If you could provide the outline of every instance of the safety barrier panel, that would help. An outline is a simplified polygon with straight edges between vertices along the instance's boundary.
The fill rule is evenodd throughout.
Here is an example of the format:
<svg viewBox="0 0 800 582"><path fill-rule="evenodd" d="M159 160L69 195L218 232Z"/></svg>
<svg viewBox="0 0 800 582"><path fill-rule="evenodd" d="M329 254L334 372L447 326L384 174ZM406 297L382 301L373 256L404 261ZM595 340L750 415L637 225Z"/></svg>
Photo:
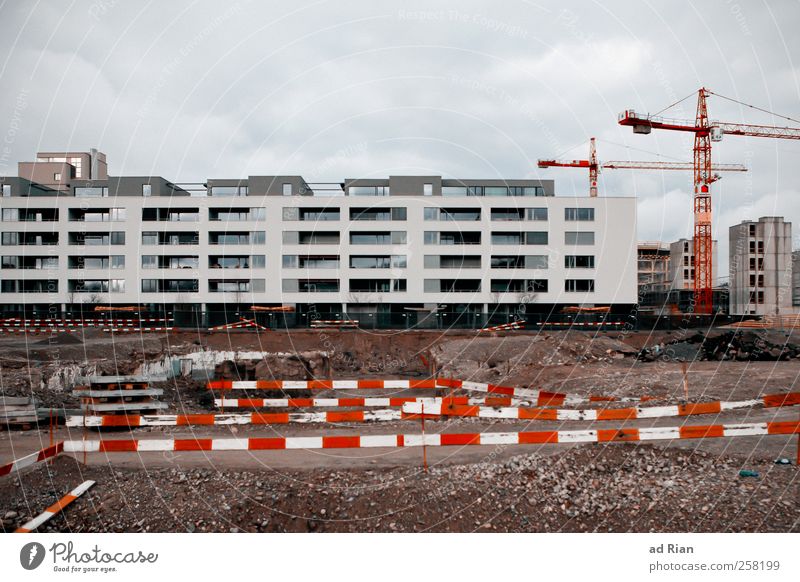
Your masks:
<svg viewBox="0 0 800 582"><path fill-rule="evenodd" d="M229 398L215 399L215 406L226 408L282 408L345 407L398 407L410 402L423 402L433 404L441 403L442 399L434 397L393 397L389 398L375 397L371 398L277 398L271 399L249 398L239 399ZM532 405L531 401L520 399L497 397L490 397L482 398L463 396L447 397L448 403L464 405L505 406Z"/></svg>
<svg viewBox="0 0 800 582"><path fill-rule="evenodd" d="M689 439L800 434L800 421L735 424L696 425L588 430L448 433L369 435L347 435L283 437L154 439L107 439L64 441L64 453L165 452L253 450L322 449L439 446L494 445L625 442Z"/></svg>
<svg viewBox="0 0 800 582"><path fill-rule="evenodd" d="M15 460L10 463L4 465L0 465L0 476L18 472L23 469L54 457L63 451L63 443L59 443Z"/></svg>
<svg viewBox="0 0 800 582"><path fill-rule="evenodd" d="M48 521L81 496L95 484L95 481L87 480L56 502L35 518L29 521L19 528L15 530L15 533L30 533Z"/></svg>
<svg viewBox="0 0 800 582"><path fill-rule="evenodd" d="M513 322L479 329L478 331L483 332L503 331L508 330L520 330L525 329L525 321L520 321L518 322Z"/></svg>
<svg viewBox="0 0 800 582"><path fill-rule="evenodd" d="M316 423L373 422L401 420L404 416L400 410L378 410L374 411L351 411L292 413L209 414L171 415L116 415L70 416L66 418L66 427L133 427L156 426L193 426L216 425L264 425L298 423Z"/></svg>
<svg viewBox="0 0 800 582"><path fill-rule="evenodd" d="M240 321L233 323L228 323L208 328L208 332L218 331L222 331L234 329L254 328L268 331L268 328L257 323L255 320L240 318Z"/></svg>
<svg viewBox="0 0 800 582"><path fill-rule="evenodd" d="M405 403L402 408L403 413L419 415L424 411L425 416L451 416L485 418L565 421L569 420L590 421L625 420L711 414L718 414L725 411L747 408L762 405L766 408L800 405L800 392L784 394L767 395L757 399L730 402L720 401L663 406L609 409L585 409L581 410L513 407L490 407L458 405L446 399L439 399L434 403Z"/></svg>
<svg viewBox="0 0 800 582"><path fill-rule="evenodd" d="M371 380L312 380L304 381L270 380L244 381L218 380L209 382L208 388L214 390L316 390L363 389L434 389L438 387L436 380Z"/></svg>
<svg viewBox="0 0 800 582"><path fill-rule="evenodd" d="M475 391L519 397L536 402L536 406L557 406L565 404L576 404L588 402L645 402L660 399L657 397L644 396L639 398L623 397L615 397L596 395L591 395L586 397L574 396L561 393L542 391L534 389L509 387L478 382L441 378L436 380L438 386L442 387Z"/></svg>

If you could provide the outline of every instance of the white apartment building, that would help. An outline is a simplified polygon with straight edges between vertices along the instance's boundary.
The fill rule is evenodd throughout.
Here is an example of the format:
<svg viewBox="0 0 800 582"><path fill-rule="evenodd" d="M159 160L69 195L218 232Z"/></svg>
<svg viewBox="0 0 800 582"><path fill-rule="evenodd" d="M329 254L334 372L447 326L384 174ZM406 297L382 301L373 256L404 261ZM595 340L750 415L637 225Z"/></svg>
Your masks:
<svg viewBox="0 0 800 582"><path fill-rule="evenodd" d="M336 314L430 312L516 313L523 304L527 312L556 313L564 306L609 306L621 313L628 312L637 301L636 199L556 197L552 180L450 180L435 176L394 176L380 180L349 179L334 184L309 184L299 176L253 176L240 180L213 180L188 185L174 184L160 177L109 177L91 180L65 177L73 154L51 154L19 176L2 178L0 309L5 313L68 313L86 305L140 306L154 312L187 310L205 312L238 310L253 306L291 306L299 313ZM48 163L58 164L56 186L30 180L33 171L40 177L49 175Z"/></svg>

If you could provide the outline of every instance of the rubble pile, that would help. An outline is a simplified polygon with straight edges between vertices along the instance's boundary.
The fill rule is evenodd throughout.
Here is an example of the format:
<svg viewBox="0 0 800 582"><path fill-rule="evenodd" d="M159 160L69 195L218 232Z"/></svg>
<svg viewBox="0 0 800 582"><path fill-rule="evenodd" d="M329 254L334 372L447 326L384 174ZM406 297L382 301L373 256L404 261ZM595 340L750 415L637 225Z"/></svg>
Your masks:
<svg viewBox="0 0 800 582"><path fill-rule="evenodd" d="M783 334L765 330L735 330L710 334L695 333L686 338L664 342L642 349L637 356L639 360L647 362L662 361L676 361L680 362L733 360L742 361L776 361L800 358L800 345L792 342Z"/></svg>

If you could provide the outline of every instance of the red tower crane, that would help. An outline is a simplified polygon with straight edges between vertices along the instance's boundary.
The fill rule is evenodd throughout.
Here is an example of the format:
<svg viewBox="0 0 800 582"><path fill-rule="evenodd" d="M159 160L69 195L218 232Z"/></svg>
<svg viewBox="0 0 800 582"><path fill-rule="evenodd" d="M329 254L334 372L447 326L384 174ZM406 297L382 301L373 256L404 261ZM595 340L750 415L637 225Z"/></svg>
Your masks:
<svg viewBox="0 0 800 582"><path fill-rule="evenodd" d="M689 171L693 170L693 164L689 162L634 161L620 161L598 162L596 152L596 142L594 136L590 140L590 152L588 160L566 160L544 159L538 160L538 168L559 167L589 168L589 194L592 198L597 196L597 177L601 169L642 169L665 170L680 170ZM747 171L746 166L739 164L713 164L711 170L716 171Z"/></svg>
<svg viewBox="0 0 800 582"><path fill-rule="evenodd" d="M656 115L640 114L628 109L619 115L619 124L632 127L634 133L649 134L654 128L694 133L694 160L693 164L694 180L694 233L693 240L695 264L694 292L695 314L711 314L713 305L712 259L712 210L710 185L719 178L712 173L711 142L722 141L723 135L733 135L790 139L800 139L800 128L718 122L709 120L706 100L709 95L714 95L767 113L771 112L714 93L702 87L698 92L696 116L694 121L667 118Z"/></svg>

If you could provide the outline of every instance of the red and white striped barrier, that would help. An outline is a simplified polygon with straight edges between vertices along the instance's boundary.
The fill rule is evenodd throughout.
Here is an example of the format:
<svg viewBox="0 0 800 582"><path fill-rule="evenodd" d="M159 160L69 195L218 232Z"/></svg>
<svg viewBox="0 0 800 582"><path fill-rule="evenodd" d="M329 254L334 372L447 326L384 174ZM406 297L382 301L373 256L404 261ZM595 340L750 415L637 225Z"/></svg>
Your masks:
<svg viewBox="0 0 800 582"><path fill-rule="evenodd" d="M755 407L761 405L767 408L800 405L800 392L784 394L767 395L757 399L730 402L722 401L663 406L609 409L585 409L581 410L513 407L489 407L457 405L445 399L439 399L434 403L405 403L402 408L403 413L420 415L424 406L424 416L451 416L484 418L565 421L571 420L590 421L627 420L712 414L718 414L725 411Z"/></svg>
<svg viewBox="0 0 800 582"><path fill-rule="evenodd" d="M79 329L67 328L45 327L47 328L19 328L21 329L13 328L0 328L0 333L28 333L32 334L47 333L76 333Z"/></svg>
<svg viewBox="0 0 800 582"><path fill-rule="evenodd" d="M52 326L61 327L74 327L78 328L89 327L106 327L113 326L117 327L134 326L140 326L144 323L166 323L173 322L174 318L152 318L130 319L70 319L62 318L23 319L9 318L11 319L0 320L0 326L5 327L48 327Z"/></svg>
<svg viewBox="0 0 800 582"><path fill-rule="evenodd" d="M434 389L438 387L436 381L432 379L426 380L371 380L317 380L299 381L277 380L239 381L222 380L210 381L207 386L211 390L324 390L369 389Z"/></svg>
<svg viewBox="0 0 800 582"><path fill-rule="evenodd" d="M520 330L525 328L525 321L516 321L518 322L513 322L479 329L478 331L483 332L488 332L510 330Z"/></svg>
<svg viewBox="0 0 800 582"><path fill-rule="evenodd" d="M696 425L588 430L451 433L368 435L345 435L290 437L218 438L159 439L107 439L64 441L64 453L160 452L167 451L181 452L202 451L316 449L440 446L491 445L625 442L800 434L800 421L736 424Z"/></svg>
<svg viewBox="0 0 800 582"><path fill-rule="evenodd" d="M619 326L626 325L626 322L538 322L538 326L551 326L574 327L588 327L611 326Z"/></svg>
<svg viewBox="0 0 800 582"><path fill-rule="evenodd" d="M254 320L240 318L239 322L224 324L208 328L208 332L247 328L254 328L268 331L268 328L259 324Z"/></svg>
<svg viewBox="0 0 800 582"><path fill-rule="evenodd" d="M71 416L66 419L66 427L134 427L157 426L195 426L218 425L264 425L302 423L380 422L401 420L404 416L400 410L377 410L375 411L349 411L290 413L211 414L173 415L123 415Z"/></svg>
<svg viewBox="0 0 800 582"><path fill-rule="evenodd" d="M359 325L359 320L313 320L310 325L311 328L338 327L350 327L357 328Z"/></svg>
<svg viewBox="0 0 800 582"><path fill-rule="evenodd" d="M166 331L170 331L174 329L173 327L156 327L142 328L124 327L122 328L103 328L102 331L105 332L117 333L124 332L149 332Z"/></svg>
<svg viewBox="0 0 800 582"><path fill-rule="evenodd" d="M615 397L596 395L592 395L585 397L573 396L562 393L549 392L525 388L519 388L469 381L441 378L436 381L438 386L442 387L490 393L521 398L533 402L538 406L560 406L566 404L574 405L589 402L645 402L660 399L656 397L643 396L638 398L634 397Z"/></svg>
<svg viewBox="0 0 800 582"><path fill-rule="evenodd" d="M71 491L54 504L49 507L34 519L29 521L19 528L15 530L15 533L30 533L48 521L81 496L95 484L95 481L87 480Z"/></svg>
<svg viewBox="0 0 800 582"><path fill-rule="evenodd" d="M499 401L486 404L492 406L517 404L523 401L535 406L558 406L566 404L572 405L590 402L645 402L660 399L656 397L615 397L595 395L586 397L572 396L566 394L468 381L440 378L441 379L411 380L322 380L296 381L272 380L241 381L221 380L210 381L206 386L211 390L351 390L374 389L432 389L451 388L517 397L519 401ZM266 406L269 404L259 404L256 406ZM242 404L249 407L254 404ZM258 398L250 400L255 403Z"/></svg>
<svg viewBox="0 0 800 582"><path fill-rule="evenodd" d="M10 463L4 465L0 465L0 476L18 472L25 468L29 467L54 457L63 451L63 442L59 443L15 460Z"/></svg>
<svg viewBox="0 0 800 582"><path fill-rule="evenodd" d="M322 408L333 407L399 407L407 403L416 402L422 402L434 404L443 400L432 397L396 397L389 398L375 397L373 398L297 398L253 399L215 399L215 406L226 408L311 408L318 407ZM479 398L463 396L457 396L446 399L453 404L468 405L505 406L532 405L530 401L508 398Z"/></svg>

